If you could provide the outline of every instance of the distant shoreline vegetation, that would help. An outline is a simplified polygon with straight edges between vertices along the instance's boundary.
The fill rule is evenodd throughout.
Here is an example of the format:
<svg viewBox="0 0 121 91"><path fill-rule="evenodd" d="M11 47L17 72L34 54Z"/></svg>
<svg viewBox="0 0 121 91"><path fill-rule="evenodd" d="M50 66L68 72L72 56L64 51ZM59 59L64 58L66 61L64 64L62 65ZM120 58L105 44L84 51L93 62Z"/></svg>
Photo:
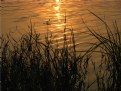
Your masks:
<svg viewBox="0 0 121 91"><path fill-rule="evenodd" d="M67 28L65 26L64 31L62 49L58 49L58 41L54 46L53 43L53 35L47 33L45 36L45 41L41 43L40 38L41 34L37 34L33 29L33 26L31 22L30 24L28 33L21 36L18 42L11 36L7 36L7 38L2 37L0 38L1 42L1 66L1 86L3 91L37 91L120 91L121 89L121 30L120 30L116 21L113 23L114 25L113 29L109 27L107 23L99 17L92 12L90 11L93 15L94 15L101 21L102 21L105 26L107 36L106 37L97 33L96 31L87 26L86 26L87 28L91 34L97 41L90 45L92 46L83 53L81 53L81 49L80 48L80 53L78 53L77 54L75 37L73 29L70 29L70 38L68 43L67 38L67 37L65 32ZM98 66L95 61L92 60L93 56L94 55L98 53L101 55L100 58ZM94 75L95 79L94 78L91 82L90 73ZM69 46L69 41L73 45ZM90 65L92 68L92 70L90 70Z"/></svg>

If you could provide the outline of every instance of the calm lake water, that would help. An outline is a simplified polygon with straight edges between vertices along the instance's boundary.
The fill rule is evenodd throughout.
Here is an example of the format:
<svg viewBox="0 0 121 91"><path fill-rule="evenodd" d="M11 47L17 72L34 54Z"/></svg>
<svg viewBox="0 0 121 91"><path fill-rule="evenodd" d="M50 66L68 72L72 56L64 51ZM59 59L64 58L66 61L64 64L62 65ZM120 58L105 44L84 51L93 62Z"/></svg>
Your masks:
<svg viewBox="0 0 121 91"><path fill-rule="evenodd" d="M82 45L80 46L86 47L85 43L94 41L94 38L90 36L89 32L82 20L84 20L86 24L90 27L94 29L102 34L106 33L105 32L103 23L88 11L89 10L93 12L100 17L109 23L110 26L112 24L110 23L116 19L120 26L121 22L121 0L3 0L0 5L1 11L0 13L2 17L1 16L2 25L1 23L1 28L2 34L10 33L12 35L16 37L22 33L22 34L26 32L28 29L28 25L30 24L30 20L34 23L35 29L37 32L42 34L42 38L44 38L47 28L46 21L49 21L50 25L48 25L50 31L55 35L56 35L56 39L60 40L60 45L63 38L63 32L65 25L65 15L66 17L67 22L66 24L67 28L69 28L73 27L75 34L76 43L81 43ZM68 36L69 38L69 30L67 30L66 33Z"/></svg>

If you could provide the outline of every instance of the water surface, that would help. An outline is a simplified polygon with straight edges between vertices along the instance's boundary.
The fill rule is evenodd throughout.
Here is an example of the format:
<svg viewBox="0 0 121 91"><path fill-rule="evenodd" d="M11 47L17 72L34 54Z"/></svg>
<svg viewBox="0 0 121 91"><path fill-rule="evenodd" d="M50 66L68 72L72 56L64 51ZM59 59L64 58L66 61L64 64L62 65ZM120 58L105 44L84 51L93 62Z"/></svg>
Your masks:
<svg viewBox="0 0 121 91"><path fill-rule="evenodd" d="M85 26L85 25L82 21L82 20L90 27L94 29L102 34L106 33L105 32L104 28L104 24L99 21L96 17L89 12L89 10L93 12L100 17L109 23L109 25L110 25L112 21L117 20L117 21L120 25L121 21L121 0L5 0L1 2L1 22L2 20L1 26L2 30L2 34L10 33L14 35L16 37L19 35L17 34L22 34L26 32L28 29L28 25L30 24L30 20L34 23L35 29L35 30L43 36L42 38L44 38L44 36L47 31L47 21L49 21L49 23L48 27L51 32L55 35L56 35L56 39L60 40L60 45L63 38L63 32L65 26L65 24L67 28L72 28L74 29L76 42L79 43L84 44L88 42L92 42L94 40L93 37L91 37L88 30ZM69 38L69 30L67 30L66 33L68 36ZM86 45L81 45L84 47L86 47ZM65 17L66 19L66 24L65 22Z"/></svg>

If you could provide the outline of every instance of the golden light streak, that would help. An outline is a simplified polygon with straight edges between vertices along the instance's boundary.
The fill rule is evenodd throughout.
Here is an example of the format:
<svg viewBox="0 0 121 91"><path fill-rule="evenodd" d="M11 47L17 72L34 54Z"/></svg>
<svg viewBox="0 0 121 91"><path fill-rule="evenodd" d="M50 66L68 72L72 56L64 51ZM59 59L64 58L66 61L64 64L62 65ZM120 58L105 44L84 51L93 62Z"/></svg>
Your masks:
<svg viewBox="0 0 121 91"><path fill-rule="evenodd" d="M55 4L56 4L54 7L55 12L56 11L55 15L58 22L57 22L55 26L60 29L61 28L64 26L61 19L62 18L61 9L61 0L55 0Z"/></svg>

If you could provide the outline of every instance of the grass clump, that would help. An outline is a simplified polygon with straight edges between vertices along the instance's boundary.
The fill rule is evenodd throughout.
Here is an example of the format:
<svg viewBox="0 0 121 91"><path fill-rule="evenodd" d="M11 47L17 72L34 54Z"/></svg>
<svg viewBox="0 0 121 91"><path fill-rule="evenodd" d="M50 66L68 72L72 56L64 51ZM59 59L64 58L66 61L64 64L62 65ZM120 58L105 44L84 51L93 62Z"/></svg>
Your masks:
<svg viewBox="0 0 121 91"><path fill-rule="evenodd" d="M1 82L2 90L5 91L12 91L10 90L19 91L26 91L30 90L35 91L81 91L79 90L84 91L88 88L87 87L85 83L85 80L87 72L88 62L88 55L87 57L83 57L79 55L76 54L76 49L74 37L73 29L69 29L71 33L70 43L74 44L70 47L66 37L66 33L64 33L63 46L61 49L57 47L58 43L55 45L53 45L53 38L52 34L47 33L45 37L45 41L41 42L40 38L40 34L38 34L35 32L31 23L29 27L29 31L27 34L23 35L22 36L18 42L11 37L8 36L7 39L3 38L2 41L2 55L1 60L2 67L1 72L2 84ZM63 30L65 31L68 29L66 28ZM78 69L81 68L81 71Z"/></svg>
<svg viewBox="0 0 121 91"><path fill-rule="evenodd" d="M94 32L96 31L92 29L88 27L87 27L90 32L91 32L92 36L94 36L98 41L93 44L92 48L90 48L90 51L96 53L94 52L98 53L97 52L101 53L102 56L101 57L100 64L97 70L99 71L96 71L95 64L95 62L92 62L93 64L94 69L97 80L97 83L98 91L120 91L121 89L121 32L118 26L116 20L113 24L113 28L110 28L107 23L95 14L94 13L90 11L90 12L100 20L105 25L106 33L105 35L102 35L96 32Z"/></svg>

